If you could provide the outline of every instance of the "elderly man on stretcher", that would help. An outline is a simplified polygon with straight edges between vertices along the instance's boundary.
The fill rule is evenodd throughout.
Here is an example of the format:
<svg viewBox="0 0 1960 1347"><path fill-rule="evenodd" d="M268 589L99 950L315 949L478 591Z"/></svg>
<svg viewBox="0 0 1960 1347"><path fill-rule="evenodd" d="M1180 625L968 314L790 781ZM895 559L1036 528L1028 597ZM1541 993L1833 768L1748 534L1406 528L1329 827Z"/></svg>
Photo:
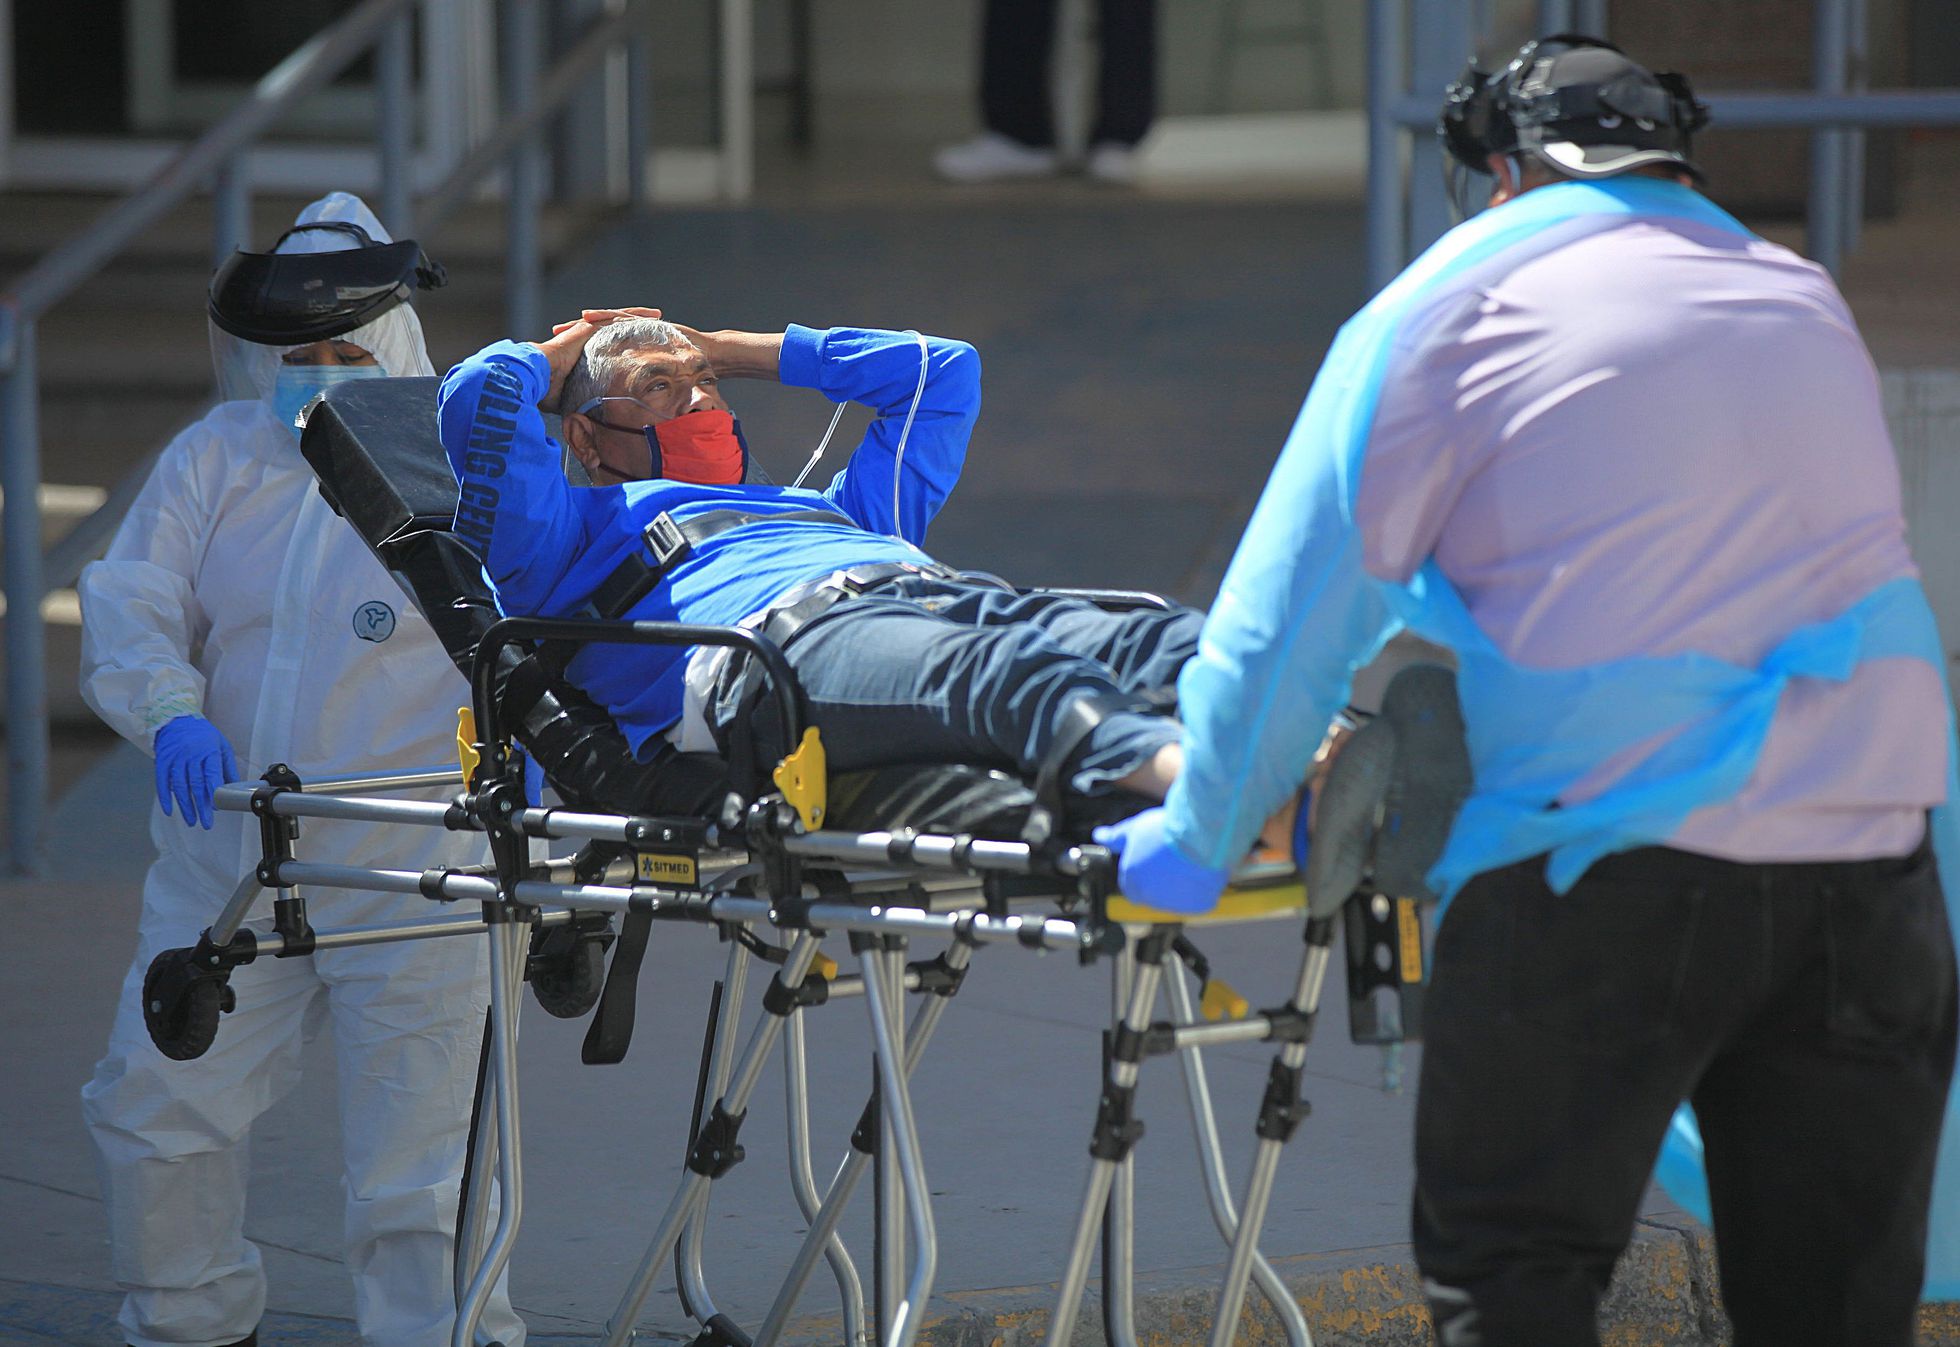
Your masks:
<svg viewBox="0 0 1960 1347"><path fill-rule="evenodd" d="M920 549L928 526L957 480L980 405L980 360L970 344L907 332L791 327L779 334L696 331L635 309L589 311L542 343L497 342L451 369L440 388L440 437L461 485L456 530L479 554L508 614L750 625L782 647L824 738L830 768L842 771L904 763L968 763L1059 782L1079 798L1127 794L1142 803L1162 800L1182 761L1168 690L1195 649L1203 614L1186 608L1109 611L1075 596L1018 592L992 577L949 569ZM732 747L731 729L759 692L742 656L725 647L582 646L563 672L616 719L636 753ZM872 408L876 417L846 464L822 490L760 482L721 381L769 378ZM566 445L596 485L569 485L540 411L560 411ZM1356 762L1358 817L1387 776L1384 760ZM1294 831L1292 808L1268 830L1282 840ZM748 732L768 739L767 712L757 710ZM770 741L763 762L794 746Z"/></svg>

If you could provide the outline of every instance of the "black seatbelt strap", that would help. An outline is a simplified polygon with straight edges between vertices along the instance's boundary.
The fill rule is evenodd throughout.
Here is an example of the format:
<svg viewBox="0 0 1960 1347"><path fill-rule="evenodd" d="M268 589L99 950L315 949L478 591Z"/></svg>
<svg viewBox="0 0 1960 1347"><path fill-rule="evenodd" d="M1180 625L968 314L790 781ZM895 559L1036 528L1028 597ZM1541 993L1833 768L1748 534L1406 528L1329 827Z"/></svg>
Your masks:
<svg viewBox="0 0 1960 1347"><path fill-rule="evenodd" d="M577 616L592 619L610 619L622 616L648 594L691 553L694 543L669 513L662 511L642 531L643 552L635 551L599 583Z"/></svg>
<svg viewBox="0 0 1960 1347"><path fill-rule="evenodd" d="M581 1058L586 1065L615 1065L623 1060L632 1036L635 1022L638 978L654 920L649 909L629 909L624 918L602 994L582 1045Z"/></svg>
<svg viewBox="0 0 1960 1347"><path fill-rule="evenodd" d="M707 511L678 522L663 510L642 531L643 549L626 558L595 588L589 601L574 615L585 618L609 620L621 618L650 593L703 542L727 532L760 522L789 521L828 523L858 529L857 523L841 513L818 509L777 512L755 512L727 509Z"/></svg>

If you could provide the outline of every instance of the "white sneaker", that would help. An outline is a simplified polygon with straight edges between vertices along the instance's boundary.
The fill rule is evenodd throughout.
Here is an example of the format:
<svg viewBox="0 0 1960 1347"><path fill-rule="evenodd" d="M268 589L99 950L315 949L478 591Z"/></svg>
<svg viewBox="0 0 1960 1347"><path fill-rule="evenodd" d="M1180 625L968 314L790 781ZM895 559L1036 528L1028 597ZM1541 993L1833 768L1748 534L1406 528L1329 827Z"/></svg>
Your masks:
<svg viewBox="0 0 1960 1347"><path fill-rule="evenodd" d="M965 141L943 147L934 154L933 167L940 177L956 183L978 183L1049 176L1059 171L1059 159L1054 150L1028 146L998 133L989 131Z"/></svg>
<svg viewBox="0 0 1960 1347"><path fill-rule="evenodd" d="M1104 142L1091 147L1084 166L1086 174L1092 179L1109 185L1131 185L1136 181L1138 173L1138 153L1135 146L1117 142Z"/></svg>

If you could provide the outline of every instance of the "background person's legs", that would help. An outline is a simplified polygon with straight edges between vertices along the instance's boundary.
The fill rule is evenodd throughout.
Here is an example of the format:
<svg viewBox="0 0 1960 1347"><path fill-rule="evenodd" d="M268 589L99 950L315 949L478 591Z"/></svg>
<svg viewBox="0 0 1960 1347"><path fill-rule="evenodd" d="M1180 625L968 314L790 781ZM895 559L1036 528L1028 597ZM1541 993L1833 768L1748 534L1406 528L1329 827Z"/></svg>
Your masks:
<svg viewBox="0 0 1960 1347"><path fill-rule="evenodd" d="M1156 0L1099 0L1099 68L1095 120L1090 136L1092 146L1134 147L1148 132L1155 116L1157 75Z"/></svg>
<svg viewBox="0 0 1960 1347"><path fill-rule="evenodd" d="M1782 986L1754 1023L1709 1069L1692 1096L1704 1141L1724 1296L1738 1347L1772 1347L1799 1342L1824 1347L1903 1347L1913 1341L1935 1156L1953 1063L1955 1002L1952 948L1937 870L1929 855L1911 864L1801 868L1839 872L1823 884L1771 895Z"/></svg>
<svg viewBox="0 0 1960 1347"><path fill-rule="evenodd" d="M300 1043L321 1018L322 987L309 960L262 960L233 971L236 1011L223 1017L212 1049L193 1061L174 1061L157 1052L143 1023L140 986L151 958L162 949L181 944L213 916L225 895L190 891L160 863L146 883L143 937L121 993L107 1051L82 1093L83 1114L95 1148L110 1236L111 1272L127 1293L118 1319L128 1342L140 1347L185 1344L201 1347L237 1342L255 1329L265 1306L266 1283L258 1249L244 1237L250 1125L298 1081Z"/></svg>
<svg viewBox="0 0 1960 1347"><path fill-rule="evenodd" d="M1050 98L1058 0L986 0L983 19L980 88L982 119L986 128L1031 148L1054 149L1055 137Z"/></svg>

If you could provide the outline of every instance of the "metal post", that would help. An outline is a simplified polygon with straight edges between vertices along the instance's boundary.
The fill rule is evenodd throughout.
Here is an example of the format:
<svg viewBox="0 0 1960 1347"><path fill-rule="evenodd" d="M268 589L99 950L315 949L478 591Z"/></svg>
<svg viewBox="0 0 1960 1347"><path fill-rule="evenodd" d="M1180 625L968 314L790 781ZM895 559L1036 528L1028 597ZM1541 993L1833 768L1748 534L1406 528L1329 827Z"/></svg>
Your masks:
<svg viewBox="0 0 1960 1347"><path fill-rule="evenodd" d="M747 948L738 941L731 941L723 981L723 992L709 1052L710 1070L703 1104L719 1101L726 1091L733 1068L751 956ZM677 1247L677 1274L683 1306L690 1315L705 1325L718 1314L706 1282L702 1251L705 1242L708 1199L705 1194L684 1229Z"/></svg>
<svg viewBox="0 0 1960 1347"><path fill-rule="evenodd" d="M1102 1268L1105 1334L1111 1347L1136 1347L1137 1339L1134 1314L1135 1172L1133 1153L1119 1162L1106 1206ZM1118 1024L1127 1009L1136 965L1134 944L1128 943L1111 962L1111 1021Z"/></svg>
<svg viewBox="0 0 1960 1347"><path fill-rule="evenodd" d="M1861 129L1846 129L1842 134L1845 164L1843 238L1846 255L1854 254L1859 248L1865 202L1867 133ZM1852 92L1865 93L1870 85L1868 0L1848 0L1848 85Z"/></svg>
<svg viewBox="0 0 1960 1347"><path fill-rule="evenodd" d="M511 921L505 913L489 925L492 1061L495 1073L494 1109L497 1131L499 1207L495 1231L461 1303L452 1329L451 1347L472 1347L477 1327L491 1295L511 1256L522 1214L521 1151L517 1097L517 1024L526 949L529 927ZM488 1183L486 1173L479 1180Z"/></svg>
<svg viewBox="0 0 1960 1347"><path fill-rule="evenodd" d="M41 547L42 527L39 493L41 479L35 323L10 308L0 308L0 361L11 347L11 360L0 383L0 488L5 492L0 531L4 531L6 688L10 866L15 873L34 876L44 872L44 822L49 786L49 717L46 691L45 632L40 613L44 590Z"/></svg>
<svg viewBox="0 0 1960 1347"><path fill-rule="evenodd" d="M540 206L544 185L541 128L533 128L519 138L509 157L506 176L506 333L516 340L541 335L542 262L540 232ZM512 115L527 107L535 96L543 35L539 0L507 0L502 9L505 77L505 114Z"/></svg>
<svg viewBox="0 0 1960 1347"><path fill-rule="evenodd" d="M651 127L653 112L651 53L647 9L638 6L633 29L625 44L625 90L626 96L625 139L627 200L630 209L639 210L648 204L648 159L651 148Z"/></svg>
<svg viewBox="0 0 1960 1347"><path fill-rule="evenodd" d="M1186 1086L1210 1213L1215 1225L1229 1247L1236 1242L1238 1218L1229 1183L1201 1049L1192 1046L1177 1053ZM1300 1307L1270 1263L1255 1249L1252 1255L1251 1274L1281 1322L1288 1347L1313 1347L1313 1340ZM1179 1023L1196 1023L1197 1011L1182 968L1172 967L1167 971L1166 984L1174 1017Z"/></svg>
<svg viewBox="0 0 1960 1347"><path fill-rule="evenodd" d="M1415 0L1415 22L1413 32L1414 96L1439 107L1444 89L1457 75L1474 48L1470 11L1458 0ZM1433 134L1416 134L1410 160L1410 253L1420 253L1453 225L1443 178L1442 150Z"/></svg>
<svg viewBox="0 0 1960 1347"><path fill-rule="evenodd" d="M1288 1123L1276 1132L1267 1130L1263 1108L1259 1141L1215 1315L1210 1347L1230 1347L1239 1321L1282 1150L1294 1124ZM1317 1011L1329 964L1334 918L1313 918L1309 921L1306 951L1290 1005L1312 1017ZM1291 1076L1290 1090L1297 1090L1297 1075L1307 1056L1306 1041L1286 1041L1278 1052L1268 1087Z"/></svg>
<svg viewBox="0 0 1960 1347"><path fill-rule="evenodd" d="M14 136L14 106L15 102L12 35L13 29L11 0L0 0L0 34L7 34L6 52L0 55L0 187L5 187L9 177L11 149Z"/></svg>
<svg viewBox="0 0 1960 1347"><path fill-rule="evenodd" d="M455 1303L460 1307L466 1300L476 1272L483 1260L494 1206L494 1169L499 1152L495 1105L496 1059L487 1049L495 1046L490 1018L486 1015L484 1026L486 1050L479 1073L474 1108L477 1128L469 1161L471 1182L459 1219L452 1262L452 1275Z"/></svg>
<svg viewBox="0 0 1960 1347"><path fill-rule="evenodd" d="M791 1268L754 1340L756 1347L774 1347L814 1266L817 1250L828 1247L844 1207L871 1159L854 1141L824 1197L821 1211L817 1214ZM905 1040L905 1068L908 1078L915 1071L950 1000L945 996L928 994L916 1014ZM974 946L958 940L947 950L947 964L953 971L964 970L970 962ZM847 1311L847 1347L864 1347L862 1315L854 1331Z"/></svg>
<svg viewBox="0 0 1960 1347"><path fill-rule="evenodd" d="M380 216L385 226L397 240L413 236L410 172L414 104L412 99L411 16L406 10L384 27L378 47L375 73Z"/></svg>
<svg viewBox="0 0 1960 1347"><path fill-rule="evenodd" d="M880 1101L875 1177L877 1186L874 1260L875 1340L883 1347L893 1347L893 1337L904 1310L906 1191L899 1156L904 1140L897 1132L895 1111L884 1107L883 1072L875 1073ZM903 1024L894 1018L902 1009L903 985L895 991L890 987L890 952L878 950L875 945L861 957L867 998L871 1001L875 1027L881 1019L889 1033L895 1023L901 1033ZM874 1068L880 1067L874 1050ZM874 1037L874 1046L883 1040Z"/></svg>
<svg viewBox="0 0 1960 1347"><path fill-rule="evenodd" d="M241 149L224 160L213 179L213 238L212 263L214 268L249 241L251 200L247 153Z"/></svg>
<svg viewBox="0 0 1960 1347"><path fill-rule="evenodd" d="M880 1294L878 1343L883 1347L911 1347L918 1334L936 1266L936 1237L917 1130L909 1096L904 1042L903 995L904 953L901 947L887 951L867 949L860 954L868 1013L872 1027L882 1125L879 1144L890 1148L883 1157L885 1168L899 1171L902 1214L886 1205L883 1215L892 1225L884 1241L895 1262L880 1275L888 1279ZM907 1228L914 1251L911 1273L900 1291L889 1284L903 1273L903 1245L896 1237L898 1230Z"/></svg>
<svg viewBox="0 0 1960 1347"><path fill-rule="evenodd" d="M250 910L256 903L261 887L256 871L250 871L239 881L218 918L208 929L212 944L221 947L228 945L250 914ZM280 897L287 897L291 894L282 891Z"/></svg>
<svg viewBox="0 0 1960 1347"><path fill-rule="evenodd" d="M1091 74L1088 4L1083 0L1061 0L1052 7L1054 31L1046 36L1052 53L1049 95L1055 146L1064 163L1080 163L1085 158L1091 131L1088 114ZM1030 34L1031 43L1043 40L1042 35Z"/></svg>
<svg viewBox="0 0 1960 1347"><path fill-rule="evenodd" d="M720 63L720 151L721 183L724 199L735 202L746 201L753 187L754 98L753 59L753 20L751 0L721 0L719 11Z"/></svg>
<svg viewBox="0 0 1960 1347"><path fill-rule="evenodd" d="M1367 13L1368 76L1367 263L1370 292L1382 289L1402 267L1405 259L1405 205L1401 156L1402 136L1391 108L1404 92L1406 30L1404 0L1372 0Z"/></svg>
<svg viewBox="0 0 1960 1347"><path fill-rule="evenodd" d="M705 1199L711 1173L690 1164L685 1177L666 1210L653 1239L607 1324L602 1338L607 1347L625 1347L633 1340L635 1322L661 1267L674 1251L698 1203ZM773 1051L785 1024L782 1016L765 1014L754 1028L733 1073L727 1095L718 1104L729 1117L743 1116L768 1056ZM803 982L818 950L818 939L804 932L796 938L778 975L785 990L793 991Z"/></svg>
<svg viewBox="0 0 1960 1347"><path fill-rule="evenodd" d="M789 1165L793 1194L807 1227L816 1228L823 1216L823 1200L816 1190L809 1133L807 1061L804 1011L798 1010L791 1013L786 1026L783 1057L785 1072L785 1110L788 1124ZM838 1283L846 1347L859 1347L867 1341L862 1281L840 1238L829 1232L817 1241Z"/></svg>
<svg viewBox="0 0 1960 1347"><path fill-rule="evenodd" d="M485 105L485 69L494 69L495 59L485 59L484 27L489 18L483 7L466 0L424 0L420 6L422 63L419 97L422 137L432 181L441 181L466 157L476 132L495 120Z"/></svg>
<svg viewBox="0 0 1960 1347"><path fill-rule="evenodd" d="M1573 11L1573 31L1590 36L1603 38L1608 35L1608 0L1574 0Z"/></svg>
<svg viewBox="0 0 1960 1347"><path fill-rule="evenodd" d="M1539 0L1538 8L1537 33L1543 35L1574 31L1573 0Z"/></svg>
<svg viewBox="0 0 1960 1347"><path fill-rule="evenodd" d="M1135 1133L1111 1139L1116 1146L1105 1145L1105 1125L1119 1121L1111 1111L1119 1099L1130 1100L1138 1078L1140 1062L1113 1057L1104 1074L1103 1101L1099 1114L1090 1177L1050 1321L1047 1347L1070 1347L1097 1234L1106 1215L1108 1200L1120 1157L1134 1144ZM1164 948L1139 950L1137 966L1132 976L1129 1006L1117 1026L1139 1035L1149 1026L1163 969ZM1159 940L1155 934L1144 939Z"/></svg>
<svg viewBox="0 0 1960 1347"><path fill-rule="evenodd" d="M1844 246L1843 228L1845 164L1841 129L1819 129L1812 134L1810 161L1811 178L1806 215L1806 243L1810 258L1835 275L1841 270ZM1814 0L1813 67L1814 91L1820 95L1843 94L1846 89L1848 30L1847 0Z"/></svg>

